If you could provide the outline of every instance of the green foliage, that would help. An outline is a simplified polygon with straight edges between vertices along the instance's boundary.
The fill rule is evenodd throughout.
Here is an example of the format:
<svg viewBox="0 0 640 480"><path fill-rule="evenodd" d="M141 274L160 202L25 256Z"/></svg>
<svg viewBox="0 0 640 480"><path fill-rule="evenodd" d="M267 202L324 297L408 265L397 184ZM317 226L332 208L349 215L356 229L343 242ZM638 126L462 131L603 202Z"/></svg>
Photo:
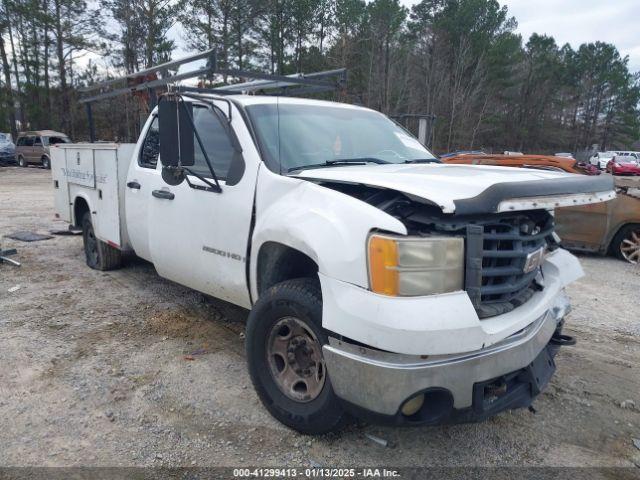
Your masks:
<svg viewBox="0 0 640 480"><path fill-rule="evenodd" d="M397 0L99 0L100 11L88 12L85 0L0 0L0 38L7 54L0 77L0 128L6 129L14 115L24 127L66 128L86 135L82 108L76 102L78 85L105 79L105 73L91 62L80 70L74 58L87 50L101 52L120 75L168 60L175 46L169 31L179 22L185 47L192 50L216 49L220 67L263 70L283 74L346 66L349 75L347 91L322 97L363 104L390 114L415 113L436 115L433 148L438 151L474 148L535 152L578 151L597 143L602 148L628 148L640 138L639 110L640 78L629 72L628 63L613 45L598 42L581 45L576 51L570 45L558 45L552 37L534 34L526 40L516 33L517 22L497 0L423 0L408 10ZM96 120L104 138L135 139L140 117L145 115L144 99L112 99L96 109ZM230 82L240 80L224 75L217 81ZM9 107L15 103L21 107L11 114Z"/></svg>
<svg viewBox="0 0 640 480"><path fill-rule="evenodd" d="M107 49L118 51L119 55L114 56L116 66L123 67L127 73L131 72L169 61L171 57L171 53L175 47L174 41L167 37L168 30L174 25L176 13L175 9L177 5L171 0L102 0L103 11L110 13L106 17L107 22L100 27L101 36L107 41ZM118 25L114 32L113 24Z"/></svg>

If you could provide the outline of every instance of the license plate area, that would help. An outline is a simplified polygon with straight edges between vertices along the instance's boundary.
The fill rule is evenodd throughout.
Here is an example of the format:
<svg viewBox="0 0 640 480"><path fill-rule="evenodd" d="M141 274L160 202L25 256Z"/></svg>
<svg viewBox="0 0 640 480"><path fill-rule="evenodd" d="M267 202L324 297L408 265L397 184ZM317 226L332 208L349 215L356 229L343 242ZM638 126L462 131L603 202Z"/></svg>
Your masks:
<svg viewBox="0 0 640 480"><path fill-rule="evenodd" d="M488 381L475 384L473 396L473 409L477 415L488 416L503 410L527 407L532 403L534 397L540 393L549 382L556 368L554 360L548 348L544 348L536 358L525 368Z"/></svg>
<svg viewBox="0 0 640 480"><path fill-rule="evenodd" d="M542 391L549 382L555 371L556 367L554 360L550 353L548 348L544 348L541 352L525 370L526 372L526 378L522 380L528 381L531 385L533 395L536 395Z"/></svg>

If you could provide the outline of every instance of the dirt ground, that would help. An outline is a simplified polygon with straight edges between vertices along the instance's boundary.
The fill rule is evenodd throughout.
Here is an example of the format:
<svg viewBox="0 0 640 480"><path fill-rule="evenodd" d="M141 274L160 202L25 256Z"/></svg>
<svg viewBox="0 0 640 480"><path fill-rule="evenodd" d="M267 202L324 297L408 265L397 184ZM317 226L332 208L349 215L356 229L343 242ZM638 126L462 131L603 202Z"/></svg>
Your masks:
<svg viewBox="0 0 640 480"><path fill-rule="evenodd" d="M640 451L631 440L640 436L640 268L609 257L580 256L587 275L568 290L574 307L565 328L580 341L575 347L563 348L557 358L558 370L547 391L535 401L536 415L525 410L505 413L480 424L398 429L356 423L340 433L316 438L302 436L275 422L261 405L252 388L245 364L242 335L247 312L159 278L150 264L132 258L122 270L101 273L84 265L81 236L59 236L32 244L1 238L3 248L17 247L20 269L0 263L0 466L288 466L522 466L640 466ZM0 237L20 229L43 233L67 226L54 219L50 172L36 168L21 169L0 167ZM389 441L386 447L372 441L367 433Z"/></svg>

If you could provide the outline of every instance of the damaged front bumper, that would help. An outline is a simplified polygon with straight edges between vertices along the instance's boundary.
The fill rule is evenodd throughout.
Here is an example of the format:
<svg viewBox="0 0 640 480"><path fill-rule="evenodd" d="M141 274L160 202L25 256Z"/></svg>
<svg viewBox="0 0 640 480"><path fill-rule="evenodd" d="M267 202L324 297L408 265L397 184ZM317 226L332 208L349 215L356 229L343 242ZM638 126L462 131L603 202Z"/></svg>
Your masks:
<svg viewBox="0 0 640 480"><path fill-rule="evenodd" d="M555 298L568 285L582 276L583 272L577 259L566 250L558 249L548 255L542 266L543 289L534 293L528 301L510 312L484 319L480 319L467 293L462 291L418 297L394 297L376 294L366 289L319 274L322 288L323 304L323 327L339 338L346 338L375 349L406 355L440 355L461 354L482 350L498 343L526 328L544 315L554 304Z"/></svg>
<svg viewBox="0 0 640 480"><path fill-rule="evenodd" d="M529 326L500 342L482 350L453 355L419 356L389 353L330 338L330 343L324 346L324 355L332 385L336 393L353 413L379 423L395 423L431 424L452 421L464 421L479 420L495 414L502 410L529 406L537 394L545 387L555 370L554 358L559 341L553 341L554 334L558 340L563 320L570 307L566 297L562 291L557 295L551 308ZM410 415L402 414L402 408L406 402L422 394L425 398L419 411Z"/></svg>

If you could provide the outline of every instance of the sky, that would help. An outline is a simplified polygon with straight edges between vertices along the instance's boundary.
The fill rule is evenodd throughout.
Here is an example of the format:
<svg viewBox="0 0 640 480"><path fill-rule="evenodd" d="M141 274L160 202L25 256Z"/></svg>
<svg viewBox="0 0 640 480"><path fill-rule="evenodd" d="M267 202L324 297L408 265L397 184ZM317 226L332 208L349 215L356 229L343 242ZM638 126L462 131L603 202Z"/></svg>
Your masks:
<svg viewBox="0 0 640 480"><path fill-rule="evenodd" d="M574 49L583 43L602 41L615 45L622 56L628 55L630 71L640 71L640 0L498 0L501 5L506 5L510 16L515 17L518 23L517 31L521 33L525 42L532 33L546 34L554 37L558 45L570 44ZM405 6L410 7L420 0L400 0Z"/></svg>

